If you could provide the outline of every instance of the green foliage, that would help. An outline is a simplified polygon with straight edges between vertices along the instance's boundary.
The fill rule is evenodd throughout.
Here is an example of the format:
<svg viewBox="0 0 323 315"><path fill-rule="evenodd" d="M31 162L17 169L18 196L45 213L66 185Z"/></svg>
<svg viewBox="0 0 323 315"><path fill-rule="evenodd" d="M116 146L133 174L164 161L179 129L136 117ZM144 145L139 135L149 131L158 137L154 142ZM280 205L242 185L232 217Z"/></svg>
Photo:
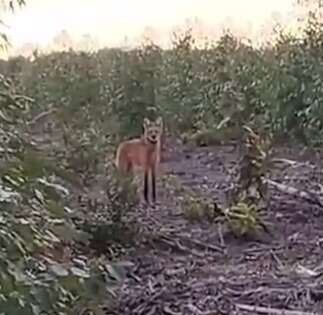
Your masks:
<svg viewBox="0 0 323 315"><path fill-rule="evenodd" d="M227 192L227 208L220 210L232 231L238 235L251 235L260 230L260 228L267 230L259 215L260 209L266 205L267 197L267 186L264 181L270 161L271 146L272 144L269 138L264 135L256 134L249 126L244 126L244 140L241 146L241 159L239 165L238 173L232 186Z"/></svg>
<svg viewBox="0 0 323 315"><path fill-rule="evenodd" d="M322 88L322 25L316 14L309 13L302 40L280 31L273 46L256 49L248 43L243 43L229 33L224 34L217 43L208 43L202 48L197 48L191 29L177 34L172 38L173 46L168 50L162 50L151 42L133 50L105 49L92 54L78 53L72 51L45 55L38 54L33 62L20 57L9 59L4 71L12 77L21 94L34 96L36 105L32 107L32 115L52 107L58 109L61 127L68 134L72 134L75 129L81 130L95 128L101 134L109 135L110 140L116 141L120 137L129 137L139 135L142 131L141 121L145 115L152 118L158 115L163 116L169 130L174 133L194 134L194 141L208 144L217 143L222 136L239 139L242 135L241 125L246 124L254 128L264 127L280 140L297 140L309 145L316 145L321 143L323 129Z"/></svg>
<svg viewBox="0 0 323 315"><path fill-rule="evenodd" d="M186 196L183 201L181 206L183 210L184 217L188 219L190 221L198 221L204 218L204 213L203 209L200 204L195 198Z"/></svg>
<svg viewBox="0 0 323 315"><path fill-rule="evenodd" d="M198 221L206 219L212 222L216 222L220 221L226 224L230 231L239 236L251 236L262 230L269 232L260 215L260 210L266 206L267 196L267 186L264 179L267 173L270 160L271 147L272 143L270 138L263 134L257 134L249 126L243 126L242 142L240 148L240 162L236 170L230 170L231 186L226 192L226 205L222 208L215 202L192 190L183 186L176 180L172 180L172 186L180 202L180 207L183 213L184 217L191 221Z"/></svg>
<svg viewBox="0 0 323 315"><path fill-rule="evenodd" d="M135 241L138 231L138 226L135 215L135 210L138 206L139 202L139 194L137 184L132 176L126 176L118 171L113 164L107 163L105 175L105 198L103 203L103 207L96 205L91 209L87 208L84 217L86 218L84 222L80 227L89 235L89 239L98 252L104 253L110 245L120 244L125 246L131 244Z"/></svg>
<svg viewBox="0 0 323 315"><path fill-rule="evenodd" d="M190 221L201 221L205 219L212 221L216 216L214 204L210 198L206 198L201 194L195 191L190 188L183 185L181 183L176 176L164 176L161 178L163 185L164 189L168 191L168 193L172 193L178 197L179 207L185 218Z"/></svg>
<svg viewBox="0 0 323 315"><path fill-rule="evenodd" d="M189 194L185 194L183 198L181 198L181 208L183 212L184 217L188 219L190 221L200 221L206 219L210 221L211 221L215 218L216 214L214 210L214 206L213 203L208 200L200 195L196 194L191 194L187 193Z"/></svg>
<svg viewBox="0 0 323 315"><path fill-rule="evenodd" d="M244 200L249 199L251 203L256 203L260 199L264 199L267 194L267 188L264 183L264 179L268 170L268 166L270 161L271 147L272 143L268 136L256 134L251 128L244 126L245 132L245 138L242 147L239 176L238 180L242 196L240 193L240 199Z"/></svg>
<svg viewBox="0 0 323 315"><path fill-rule="evenodd" d="M197 93L199 81L194 68L195 57L193 53L194 39L190 30L184 32L179 34L174 34L173 43L173 49L165 53L161 67L162 75L160 82L160 95L158 95L161 105L172 130L176 125L176 129L180 131L185 131L190 130L195 127L196 111L199 104L200 95Z"/></svg>
<svg viewBox="0 0 323 315"><path fill-rule="evenodd" d="M137 122L142 122L145 116L151 119L155 119L158 114L156 105L155 94L157 75L157 67L160 56L160 49L152 44L148 44L141 48L133 51L122 53L119 73L120 71L120 85L121 89L120 94L120 102L114 104L113 109L121 124L121 128L120 129L121 135L139 135L142 131L142 126Z"/></svg>
<svg viewBox="0 0 323 315"><path fill-rule="evenodd" d="M30 138L25 122L29 109L33 103L32 99L18 94L12 80L0 75L0 103L1 107L0 128L2 143L0 155L0 245L1 249L0 260L1 267L0 278L0 309L3 314L75 314L73 308L80 303L90 300L97 301L96 306L112 296L114 288L120 279L111 279L111 272L115 269L102 260L95 264L89 261L84 261L81 265L75 260L65 255L60 255L55 248L60 247L71 248L78 234L65 205L66 198L71 192L60 183L62 179L54 172L53 161L47 160L42 151Z"/></svg>
<svg viewBox="0 0 323 315"><path fill-rule="evenodd" d="M254 235L261 230L263 224L259 216L259 210L255 204L248 204L244 202L240 202L226 210L222 212L230 229L235 235L239 236Z"/></svg>

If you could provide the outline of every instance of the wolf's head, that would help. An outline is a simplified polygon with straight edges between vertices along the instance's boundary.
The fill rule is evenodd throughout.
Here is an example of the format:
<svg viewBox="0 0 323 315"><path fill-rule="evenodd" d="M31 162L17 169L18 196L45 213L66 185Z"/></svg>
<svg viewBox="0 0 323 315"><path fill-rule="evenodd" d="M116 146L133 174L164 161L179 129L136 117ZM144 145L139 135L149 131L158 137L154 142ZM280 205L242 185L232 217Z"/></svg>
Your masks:
<svg viewBox="0 0 323 315"><path fill-rule="evenodd" d="M159 141L163 131L163 124L162 117L158 117L155 121L152 121L147 118L144 118L143 124L144 130L144 138L150 142L155 144L156 143Z"/></svg>

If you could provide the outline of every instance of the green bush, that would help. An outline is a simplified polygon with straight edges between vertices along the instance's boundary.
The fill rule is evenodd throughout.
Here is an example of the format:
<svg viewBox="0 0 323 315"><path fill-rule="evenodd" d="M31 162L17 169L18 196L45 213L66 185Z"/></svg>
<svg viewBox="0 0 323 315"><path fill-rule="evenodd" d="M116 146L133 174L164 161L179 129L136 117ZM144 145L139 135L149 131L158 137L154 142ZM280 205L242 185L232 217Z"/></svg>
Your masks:
<svg viewBox="0 0 323 315"><path fill-rule="evenodd" d="M102 261L93 262L85 261L81 265L70 256L61 253L56 248L71 249L78 238L78 233L71 219L71 211L66 208L66 198L71 192L61 184L60 176L54 170L60 168L55 163L42 155L42 150L31 141L24 122L24 117L28 112L33 100L27 97L17 94L13 82L0 75L0 103L1 107L0 124L1 143L0 156L0 260L1 267L0 276L0 309L3 314L38 314L42 313L51 314L75 314L74 307L96 301L95 311L101 303L106 302L107 297L111 298L115 287L121 279L113 267L106 262Z"/></svg>
<svg viewBox="0 0 323 315"><path fill-rule="evenodd" d="M92 209L86 208L83 217L86 219L80 227L89 235L89 239L98 252L102 253L107 252L108 245L114 245L118 244L122 246L127 246L135 243L139 227L137 220L135 211L139 204L139 193L137 184L132 176L125 176L118 171L114 165L109 163L106 167L104 185L105 193L105 197L101 206L97 204Z"/></svg>
<svg viewBox="0 0 323 315"><path fill-rule="evenodd" d="M323 77L321 40L323 32L322 26L315 14L310 14L301 39L281 32L272 47L253 48L250 44L243 43L229 33L224 34L217 43L210 42L203 48L197 48L191 30L176 34L171 49L163 50L150 42L130 51L124 51L120 49L104 49L92 54L72 52L57 52L46 55L38 54L34 61L20 57L12 58L3 66L4 72L13 79L20 94L32 95L36 102L31 107L31 114L34 115L53 107L57 109L60 122L69 133L76 129L84 130L95 127L102 134L108 135L116 141L120 138L138 135L142 132L141 123L144 116L162 115L165 119L167 127L172 133L193 133L210 130L214 134L220 129L234 130L245 124L254 127L262 126L273 132L276 137L303 142L312 145L321 143L323 122L321 81Z"/></svg>

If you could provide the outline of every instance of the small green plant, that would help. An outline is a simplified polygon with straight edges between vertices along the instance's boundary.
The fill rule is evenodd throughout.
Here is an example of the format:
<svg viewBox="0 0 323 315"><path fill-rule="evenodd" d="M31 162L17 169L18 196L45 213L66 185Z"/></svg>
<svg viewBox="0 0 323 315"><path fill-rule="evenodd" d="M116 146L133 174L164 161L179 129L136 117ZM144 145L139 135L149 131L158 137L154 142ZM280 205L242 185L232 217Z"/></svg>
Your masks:
<svg viewBox="0 0 323 315"><path fill-rule="evenodd" d="M267 229L259 216L259 209L266 205L267 195L267 187L264 182L264 178L266 174L270 160L270 156L271 142L269 137L261 136L257 134L248 126L244 126L244 140L241 146L241 157L237 179L236 183L231 189L227 191L227 209L222 211L227 222L234 233L238 235L253 234L261 227Z"/></svg>
<svg viewBox="0 0 323 315"><path fill-rule="evenodd" d="M263 227L263 224L259 217L259 210L256 205L243 202L239 202L239 203L228 208L223 212L226 221L230 229L234 234L238 236L253 235L260 231L260 227Z"/></svg>
<svg viewBox="0 0 323 315"><path fill-rule="evenodd" d="M111 165L107 167L107 183L106 190L108 206L114 214L113 214L112 218L117 222L121 222L122 217L127 214L131 213L138 205L140 200L139 196L137 183L134 179L134 177L132 174L126 175L116 169L115 165Z"/></svg>
<svg viewBox="0 0 323 315"><path fill-rule="evenodd" d="M134 243L139 232L139 225L136 216L136 210L140 202L137 183L132 176L127 176L119 172L114 165L110 163L106 165L106 177L104 181L105 195L101 206L96 205L90 209L84 209L88 213L83 215L87 218L80 227L88 234L91 247L96 249L101 254L111 254L110 249L120 246L127 246ZM114 252L113 255L115 257L123 254L123 249L118 253Z"/></svg>
<svg viewBox="0 0 323 315"><path fill-rule="evenodd" d="M212 201L193 190L187 187L185 187L176 179L178 178L173 178L171 182L172 184L172 188L174 192L178 197L179 202L179 206L182 212L184 217L190 221L200 221L206 219L212 221L215 217L214 205L213 205Z"/></svg>
<svg viewBox="0 0 323 315"><path fill-rule="evenodd" d="M181 208L183 212L185 218L186 218L190 221L200 221L206 219L210 221L212 221L215 217L214 205L207 200L207 199L200 196L185 195L185 196L181 198Z"/></svg>
<svg viewBox="0 0 323 315"><path fill-rule="evenodd" d="M221 144L224 139L217 131L209 129L205 129L207 130L199 130L192 134L187 132L183 134L181 138L182 138L184 144L187 143L192 143L198 146L204 146L217 145Z"/></svg>

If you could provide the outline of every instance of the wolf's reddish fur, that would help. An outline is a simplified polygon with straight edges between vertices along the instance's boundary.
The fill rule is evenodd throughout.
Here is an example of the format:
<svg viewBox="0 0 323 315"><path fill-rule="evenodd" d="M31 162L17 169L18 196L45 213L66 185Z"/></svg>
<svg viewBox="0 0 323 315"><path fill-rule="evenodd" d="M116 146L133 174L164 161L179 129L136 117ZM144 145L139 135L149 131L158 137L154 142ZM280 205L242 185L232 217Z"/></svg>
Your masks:
<svg viewBox="0 0 323 315"><path fill-rule="evenodd" d="M147 118L144 119L143 128L144 126L144 133L141 138L133 139L122 142L117 149L116 160L116 165L118 169L126 173L134 172L132 171L138 167L144 169L144 197L146 202L148 203L148 197L149 175L151 176L152 192L152 198L154 203L156 200L156 173L160 162L161 148L161 139L163 127L162 117L158 117L155 121L151 121Z"/></svg>

